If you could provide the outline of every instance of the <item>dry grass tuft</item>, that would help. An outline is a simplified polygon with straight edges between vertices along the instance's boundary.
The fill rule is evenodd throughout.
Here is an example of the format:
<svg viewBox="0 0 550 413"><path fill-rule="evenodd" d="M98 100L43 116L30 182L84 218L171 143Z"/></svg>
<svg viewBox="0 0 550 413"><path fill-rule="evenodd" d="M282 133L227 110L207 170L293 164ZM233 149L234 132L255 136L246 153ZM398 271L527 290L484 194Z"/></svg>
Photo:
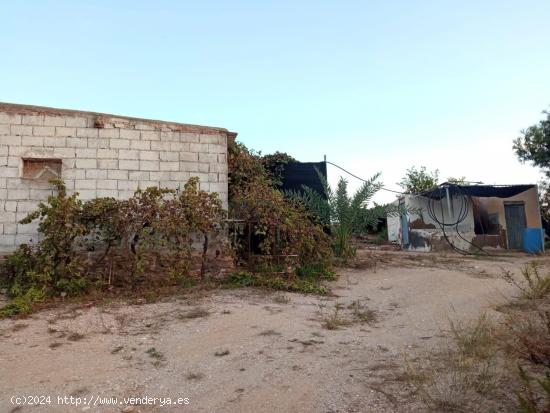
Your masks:
<svg viewBox="0 0 550 413"><path fill-rule="evenodd" d="M507 330L507 335L505 343L508 350L523 360L538 365L544 366L550 369L550 310L539 309L528 313L515 313L509 314L505 322Z"/></svg>
<svg viewBox="0 0 550 413"><path fill-rule="evenodd" d="M258 334L261 336L278 336L282 334L272 329L268 329L270 330L265 330Z"/></svg>
<svg viewBox="0 0 550 413"><path fill-rule="evenodd" d="M121 345L116 347L111 351L111 354L116 354L125 348Z"/></svg>
<svg viewBox="0 0 550 413"><path fill-rule="evenodd" d="M508 375L509 369L506 363L502 358L494 340L494 326L485 315L481 316L471 324L450 322L451 340L439 353L407 363L403 377L414 387L419 398L430 410L451 412L465 412L490 399L501 386L504 378Z"/></svg>
<svg viewBox="0 0 550 413"><path fill-rule="evenodd" d="M159 351L154 347L150 347L146 352L150 357L154 359L153 363L152 363L155 367L159 367L165 360L165 356Z"/></svg>
<svg viewBox="0 0 550 413"><path fill-rule="evenodd" d="M495 333L493 324L484 312L472 323L465 323L458 321L449 320L450 328L451 333L458 351L463 356L473 358L485 359L491 356L494 350L494 337Z"/></svg>
<svg viewBox="0 0 550 413"><path fill-rule="evenodd" d="M15 332L22 330L28 327L30 325L23 323L17 323L12 326L12 331Z"/></svg>
<svg viewBox="0 0 550 413"><path fill-rule="evenodd" d="M361 323L365 323L371 325L375 324L378 320L378 312L367 307L368 306L360 301L362 300L357 300L348 306L348 310L352 310L352 315L355 321Z"/></svg>
<svg viewBox="0 0 550 413"><path fill-rule="evenodd" d="M186 379L190 381L197 381L202 379L205 377L203 373L190 373L186 375Z"/></svg>
<svg viewBox="0 0 550 413"><path fill-rule="evenodd" d="M342 327L350 326L352 323L350 320L342 316L340 312L341 310L341 306L337 304L334 308L334 311L329 315L322 318L321 323L322 327L328 330L336 330Z"/></svg>
<svg viewBox="0 0 550 413"><path fill-rule="evenodd" d="M291 300L289 296L284 294L276 294L273 298L273 302L274 302L278 304L288 304Z"/></svg>
<svg viewBox="0 0 550 413"><path fill-rule="evenodd" d="M73 332L67 336L67 340L72 341L79 341L86 337L85 336L85 335L75 332Z"/></svg>
<svg viewBox="0 0 550 413"><path fill-rule="evenodd" d="M192 319L201 318L206 317L210 315L209 311L199 307L183 313L177 314L177 318L181 320Z"/></svg>
<svg viewBox="0 0 550 413"><path fill-rule="evenodd" d="M523 279L519 282L510 271L504 271L502 278L509 283L517 287L522 292L522 298L533 300L542 299L550 295L550 274L541 275L540 266L537 262L532 262L522 268L521 273Z"/></svg>
<svg viewBox="0 0 550 413"><path fill-rule="evenodd" d="M373 326L378 320L378 312L369 308L361 300L357 300L345 307L341 304L335 304L333 312L328 315L322 317L321 321L322 327L328 330L335 330L355 324L361 324L365 323Z"/></svg>

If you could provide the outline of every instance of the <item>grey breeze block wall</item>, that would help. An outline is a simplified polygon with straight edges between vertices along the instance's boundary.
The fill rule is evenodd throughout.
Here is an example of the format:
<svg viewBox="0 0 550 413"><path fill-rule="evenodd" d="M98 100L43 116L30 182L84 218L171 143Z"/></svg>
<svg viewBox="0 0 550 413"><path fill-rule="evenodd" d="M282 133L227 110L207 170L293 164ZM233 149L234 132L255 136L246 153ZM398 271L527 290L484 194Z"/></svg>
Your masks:
<svg viewBox="0 0 550 413"><path fill-rule="evenodd" d="M52 185L43 180L23 178L25 160L53 160L61 165L61 178L65 181L69 193L78 191L82 199L91 199L97 197L112 197L125 200L132 195L136 189L157 186L173 189L181 188L191 176L199 177L201 189L218 193L226 208L228 203L228 178L227 145L237 135L224 129L87 112L0 103L0 252L12 251L17 245L37 239L37 222L25 225L17 223L53 192Z"/></svg>

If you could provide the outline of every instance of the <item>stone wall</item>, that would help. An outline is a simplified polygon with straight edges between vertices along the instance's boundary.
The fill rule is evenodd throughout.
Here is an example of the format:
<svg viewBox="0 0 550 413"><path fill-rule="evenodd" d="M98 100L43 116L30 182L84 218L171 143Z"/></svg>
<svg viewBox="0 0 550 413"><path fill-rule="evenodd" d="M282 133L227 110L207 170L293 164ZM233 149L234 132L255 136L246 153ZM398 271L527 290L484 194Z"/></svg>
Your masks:
<svg viewBox="0 0 550 413"><path fill-rule="evenodd" d="M57 162L61 164L61 176L70 192L77 191L83 200L98 197L112 197L124 200L132 195L136 189L157 186L173 189L181 188L191 176L199 177L201 189L218 193L227 208L228 182L227 143L237 135L224 129L125 117L104 114L0 103L0 251L10 251L20 244L37 238L37 224L22 225L17 223L42 200L52 194L52 185L47 182L46 176L52 173L52 169L44 168L45 173L41 175L26 170L31 162L38 163Z"/></svg>

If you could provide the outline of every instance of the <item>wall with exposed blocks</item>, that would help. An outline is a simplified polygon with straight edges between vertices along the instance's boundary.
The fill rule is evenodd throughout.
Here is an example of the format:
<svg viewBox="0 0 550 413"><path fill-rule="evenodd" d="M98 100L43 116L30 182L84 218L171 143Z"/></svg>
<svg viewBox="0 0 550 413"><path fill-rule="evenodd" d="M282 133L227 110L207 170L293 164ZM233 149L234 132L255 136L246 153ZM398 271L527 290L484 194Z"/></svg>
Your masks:
<svg viewBox="0 0 550 413"><path fill-rule="evenodd" d="M61 161L61 176L70 192L77 191L83 200L98 197L112 197L123 199L130 197L136 189L157 186L173 189L181 188L191 176L199 177L201 189L218 193L227 208L228 198L228 178L227 145L237 135L225 129L126 117L97 113L0 103L0 251L13 250L17 245L37 239L37 224L22 225L18 223L30 211L34 210L37 204L53 193L52 185L43 176L24 176L24 168L31 162L43 160Z"/></svg>

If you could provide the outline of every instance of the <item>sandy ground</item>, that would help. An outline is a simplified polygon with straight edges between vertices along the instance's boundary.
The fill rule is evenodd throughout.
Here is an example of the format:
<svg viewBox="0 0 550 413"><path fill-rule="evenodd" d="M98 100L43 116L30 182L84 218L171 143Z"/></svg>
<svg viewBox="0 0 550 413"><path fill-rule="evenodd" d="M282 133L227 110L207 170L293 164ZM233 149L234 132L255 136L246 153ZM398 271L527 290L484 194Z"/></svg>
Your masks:
<svg viewBox="0 0 550 413"><path fill-rule="evenodd" d="M398 379L406 356L429 350L444 340L449 319L470 319L502 302L513 293L513 289L498 277L504 269L515 271L534 258L520 254L488 259L422 254L362 252L369 264L359 268L340 270L340 279L328 284L335 296L322 297L248 290L214 291L202 296L179 296L161 303L137 305L115 304L58 308L37 313L26 319L0 321L0 412L71 412L75 411L108 412L395 412L424 411ZM338 318L354 320L353 302L362 311L367 308L376 311L377 322L360 322L334 330L324 329L323 322L337 311ZM189 404L165 406L127 406L122 397L188 398ZM11 396L50 396L42 406L15 406L10 402ZM72 396L91 406L61 406L57 396ZM93 405L111 398L118 398L115 406ZM538 257L538 261L548 266L550 259Z"/></svg>

